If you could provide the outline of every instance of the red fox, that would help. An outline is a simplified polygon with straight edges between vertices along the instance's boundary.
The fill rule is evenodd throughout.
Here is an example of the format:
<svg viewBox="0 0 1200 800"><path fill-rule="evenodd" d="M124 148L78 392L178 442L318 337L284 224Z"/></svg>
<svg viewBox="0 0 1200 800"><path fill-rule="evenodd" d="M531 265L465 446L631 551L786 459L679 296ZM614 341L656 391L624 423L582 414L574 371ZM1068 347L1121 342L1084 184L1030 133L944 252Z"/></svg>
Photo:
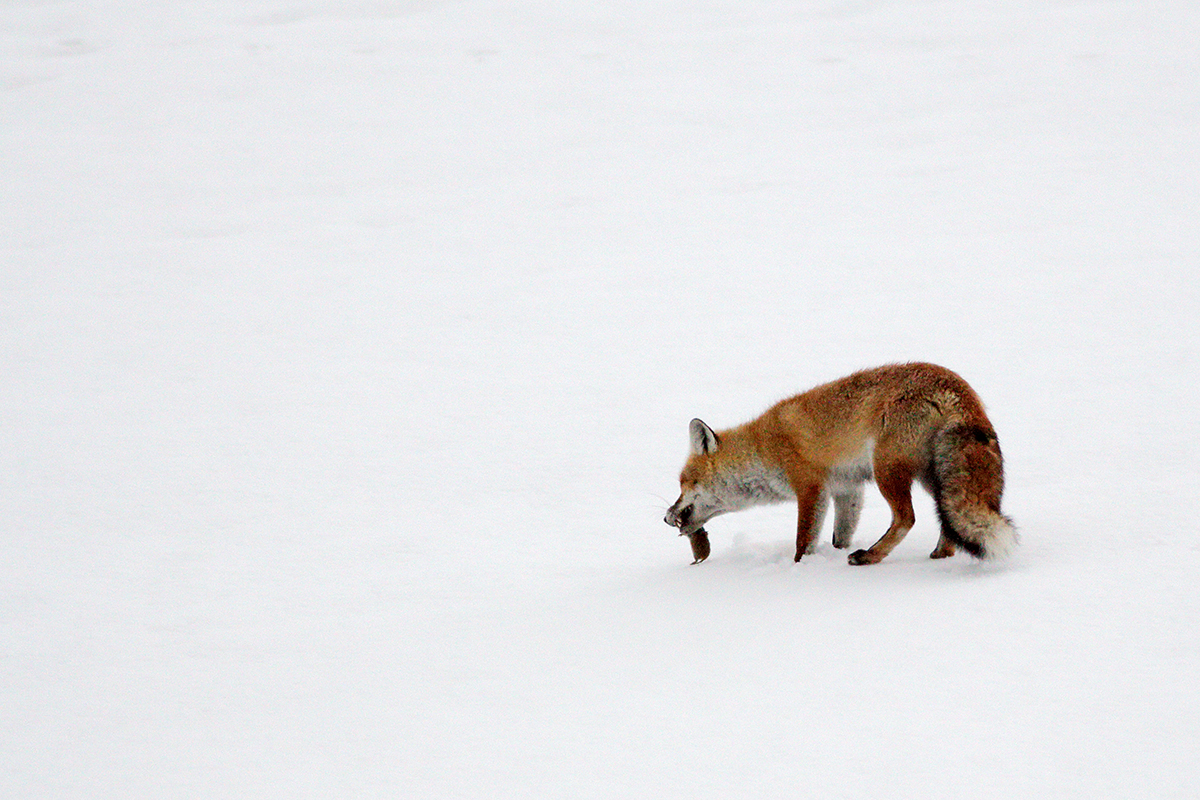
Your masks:
<svg viewBox="0 0 1200 800"><path fill-rule="evenodd" d="M705 523L719 515L753 506L796 500L798 511L795 561L812 551L831 497L835 508L833 543L839 550L848 548L860 516L864 483L873 479L892 511L892 523L877 543L848 555L851 565L879 563L905 537L915 520L911 496L912 483L917 480L935 499L942 532L931 558L946 558L961 548L979 559L1005 557L1018 542L1014 526L999 510L1004 480L1000 445L979 397L961 376L934 364L912 363L864 370L781 401L747 424L717 432L696 418L690 424L691 453L680 475L681 497L668 509L664 521L691 539L697 564L709 554Z"/></svg>

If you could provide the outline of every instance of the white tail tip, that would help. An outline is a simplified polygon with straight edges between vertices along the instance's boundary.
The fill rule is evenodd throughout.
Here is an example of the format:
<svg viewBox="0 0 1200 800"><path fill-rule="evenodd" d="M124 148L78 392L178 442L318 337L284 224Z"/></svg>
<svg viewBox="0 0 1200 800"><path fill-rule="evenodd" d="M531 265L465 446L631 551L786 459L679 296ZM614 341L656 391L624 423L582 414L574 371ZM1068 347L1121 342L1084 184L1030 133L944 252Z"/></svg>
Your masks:
<svg viewBox="0 0 1200 800"><path fill-rule="evenodd" d="M984 548L985 552L985 558L991 560L1001 560L1009 557L1015 549L1019 542L1019 537L1015 528L1007 518L1000 517L993 525L986 539Z"/></svg>

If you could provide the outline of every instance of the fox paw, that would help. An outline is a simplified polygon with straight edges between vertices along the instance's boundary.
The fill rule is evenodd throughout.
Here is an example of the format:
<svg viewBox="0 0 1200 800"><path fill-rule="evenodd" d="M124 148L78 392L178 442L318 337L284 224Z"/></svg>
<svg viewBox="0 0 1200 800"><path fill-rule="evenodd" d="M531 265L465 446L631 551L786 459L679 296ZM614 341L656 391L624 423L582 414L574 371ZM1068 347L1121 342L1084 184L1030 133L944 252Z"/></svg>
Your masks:
<svg viewBox="0 0 1200 800"><path fill-rule="evenodd" d="M851 553L848 557L848 563L852 565L863 565L877 563L879 559L873 556L868 550L861 549Z"/></svg>

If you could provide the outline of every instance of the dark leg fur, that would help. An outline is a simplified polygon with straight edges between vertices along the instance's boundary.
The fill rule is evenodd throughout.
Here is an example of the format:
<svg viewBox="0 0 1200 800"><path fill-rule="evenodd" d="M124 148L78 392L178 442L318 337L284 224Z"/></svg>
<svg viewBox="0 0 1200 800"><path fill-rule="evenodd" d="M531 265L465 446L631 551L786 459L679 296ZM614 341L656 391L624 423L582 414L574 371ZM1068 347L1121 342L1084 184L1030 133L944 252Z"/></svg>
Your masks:
<svg viewBox="0 0 1200 800"><path fill-rule="evenodd" d="M798 514L796 551L794 561L799 562L804 554L809 551L817 535L815 528L819 526L824 510L823 502L827 502L820 485L812 485L797 491Z"/></svg>

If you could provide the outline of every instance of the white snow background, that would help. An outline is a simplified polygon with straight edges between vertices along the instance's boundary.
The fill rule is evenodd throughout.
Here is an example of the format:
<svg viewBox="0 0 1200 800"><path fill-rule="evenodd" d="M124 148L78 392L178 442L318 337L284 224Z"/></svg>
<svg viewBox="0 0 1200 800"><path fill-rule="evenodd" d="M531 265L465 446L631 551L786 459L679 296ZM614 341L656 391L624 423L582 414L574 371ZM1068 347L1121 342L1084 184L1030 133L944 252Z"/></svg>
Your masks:
<svg viewBox="0 0 1200 800"><path fill-rule="evenodd" d="M1200 218L1200 11L1194 2L991 0L548 2L377 0L126 1L18 0L0 5L0 788L3 798L289 798L1200 797L1200 411ZM919 494L917 528L882 565L852 568L823 534L819 553L793 565L794 509L784 506L712 522L713 557L700 567L661 516L675 494L691 416L724 428L755 416L777 399L865 366L928 359L958 370L984 397L1006 453L1008 512L1024 540L1008 563L928 560L938 532L931 501ZM886 506L872 487L855 545L869 545L887 526Z"/></svg>

